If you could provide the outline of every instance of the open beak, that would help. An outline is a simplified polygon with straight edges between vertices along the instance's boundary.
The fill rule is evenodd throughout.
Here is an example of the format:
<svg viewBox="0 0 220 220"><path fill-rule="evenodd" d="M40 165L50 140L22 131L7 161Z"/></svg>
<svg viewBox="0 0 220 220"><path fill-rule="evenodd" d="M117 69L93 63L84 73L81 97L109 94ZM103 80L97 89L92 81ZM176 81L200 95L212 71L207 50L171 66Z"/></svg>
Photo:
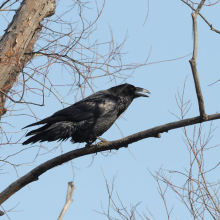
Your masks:
<svg viewBox="0 0 220 220"><path fill-rule="evenodd" d="M151 94L148 90L138 87L136 87L135 96L135 98L140 97L149 97L149 96L145 94L141 94L143 93L146 93ZM141 92L142 92L142 93L138 93Z"/></svg>

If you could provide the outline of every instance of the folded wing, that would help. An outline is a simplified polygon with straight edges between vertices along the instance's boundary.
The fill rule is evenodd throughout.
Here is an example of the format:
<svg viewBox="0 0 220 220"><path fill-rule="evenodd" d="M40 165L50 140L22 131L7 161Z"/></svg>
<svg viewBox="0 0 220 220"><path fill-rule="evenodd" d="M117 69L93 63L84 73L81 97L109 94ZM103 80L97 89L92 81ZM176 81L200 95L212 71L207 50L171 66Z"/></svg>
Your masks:
<svg viewBox="0 0 220 220"><path fill-rule="evenodd" d="M25 127L25 128L37 125L46 124L42 127L29 132L26 136L35 135L30 138L23 143L24 144L34 143L38 141L42 142L45 141L65 140L71 137L78 127L80 126L81 122L88 120L92 121L96 121L96 119L101 117L113 110L117 107L117 101L114 96L107 94L101 94L97 93L81 101L76 103L73 105L59 111L58 111L51 116L44 119L38 122L29 125Z"/></svg>

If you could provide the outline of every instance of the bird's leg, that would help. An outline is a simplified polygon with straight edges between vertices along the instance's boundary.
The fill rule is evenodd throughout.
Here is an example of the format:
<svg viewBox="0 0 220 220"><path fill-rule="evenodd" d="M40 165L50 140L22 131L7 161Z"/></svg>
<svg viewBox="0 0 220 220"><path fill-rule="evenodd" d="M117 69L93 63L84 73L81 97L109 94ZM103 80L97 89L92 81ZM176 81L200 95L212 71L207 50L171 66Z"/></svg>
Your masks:
<svg viewBox="0 0 220 220"><path fill-rule="evenodd" d="M87 148L90 148L94 146L92 143L95 141L89 141L85 143L88 143L84 146Z"/></svg>
<svg viewBox="0 0 220 220"><path fill-rule="evenodd" d="M88 141L86 145L84 146L87 148L95 147L96 152L95 152L97 156L97 145L95 145L91 144L95 141L94 140L92 141Z"/></svg>
<svg viewBox="0 0 220 220"><path fill-rule="evenodd" d="M86 148L90 148L92 145L89 143L88 142L85 146Z"/></svg>
<svg viewBox="0 0 220 220"><path fill-rule="evenodd" d="M99 142L95 145L91 144L95 141L88 141L86 145L84 146L87 148L89 148L95 146L97 148L99 143L103 142L104 143L108 142L108 141L102 138L99 137L95 138L100 140L100 142ZM97 156L97 151L96 154Z"/></svg>

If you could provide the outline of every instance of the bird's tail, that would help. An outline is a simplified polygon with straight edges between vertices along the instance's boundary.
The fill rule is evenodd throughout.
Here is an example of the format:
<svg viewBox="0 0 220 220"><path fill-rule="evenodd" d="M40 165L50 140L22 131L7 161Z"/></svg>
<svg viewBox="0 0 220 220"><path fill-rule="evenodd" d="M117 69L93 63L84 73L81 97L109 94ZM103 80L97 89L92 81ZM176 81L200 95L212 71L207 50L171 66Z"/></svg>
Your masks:
<svg viewBox="0 0 220 220"><path fill-rule="evenodd" d="M48 142L55 141L55 140L62 141L66 140L71 137L74 132L75 132L76 128L73 122L67 122L63 121L61 122L57 122L53 124L47 124L40 128L29 132L26 136L29 136L34 135L28 139L24 142L23 141L23 145L28 145L26 144L32 143L48 141Z"/></svg>

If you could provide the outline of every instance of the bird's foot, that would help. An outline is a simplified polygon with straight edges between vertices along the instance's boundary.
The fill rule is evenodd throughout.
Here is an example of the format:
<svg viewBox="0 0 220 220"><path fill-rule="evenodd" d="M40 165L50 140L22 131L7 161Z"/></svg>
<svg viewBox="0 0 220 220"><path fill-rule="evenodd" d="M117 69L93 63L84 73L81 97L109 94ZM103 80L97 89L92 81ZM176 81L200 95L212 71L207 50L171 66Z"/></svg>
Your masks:
<svg viewBox="0 0 220 220"><path fill-rule="evenodd" d="M97 155L97 151L100 144L101 145L103 143L105 143L110 142L102 138L98 137L96 138L100 140L100 142L98 142L98 143L94 145L95 144L91 144L94 142L89 143L91 142L86 142L88 143L84 146L89 149L89 148L94 147L95 147L96 151L96 155Z"/></svg>
<svg viewBox="0 0 220 220"><path fill-rule="evenodd" d="M101 145L102 143L106 143L110 142L102 138L98 137L96 138L100 140L101 141L97 143L97 145ZM111 148L110 151L111 153Z"/></svg>
<svg viewBox="0 0 220 220"><path fill-rule="evenodd" d="M96 146L91 143L87 143L85 146L87 148L92 148L90 147Z"/></svg>
<svg viewBox="0 0 220 220"><path fill-rule="evenodd" d="M93 147L95 147L95 152L96 150L95 154L97 155L98 148L98 144L93 145L95 144L91 144L94 142L86 142L88 143L84 146L88 149L89 149Z"/></svg>
<svg viewBox="0 0 220 220"><path fill-rule="evenodd" d="M97 137L97 139L98 139L102 142L104 142L102 143L108 142L108 141L100 137Z"/></svg>

